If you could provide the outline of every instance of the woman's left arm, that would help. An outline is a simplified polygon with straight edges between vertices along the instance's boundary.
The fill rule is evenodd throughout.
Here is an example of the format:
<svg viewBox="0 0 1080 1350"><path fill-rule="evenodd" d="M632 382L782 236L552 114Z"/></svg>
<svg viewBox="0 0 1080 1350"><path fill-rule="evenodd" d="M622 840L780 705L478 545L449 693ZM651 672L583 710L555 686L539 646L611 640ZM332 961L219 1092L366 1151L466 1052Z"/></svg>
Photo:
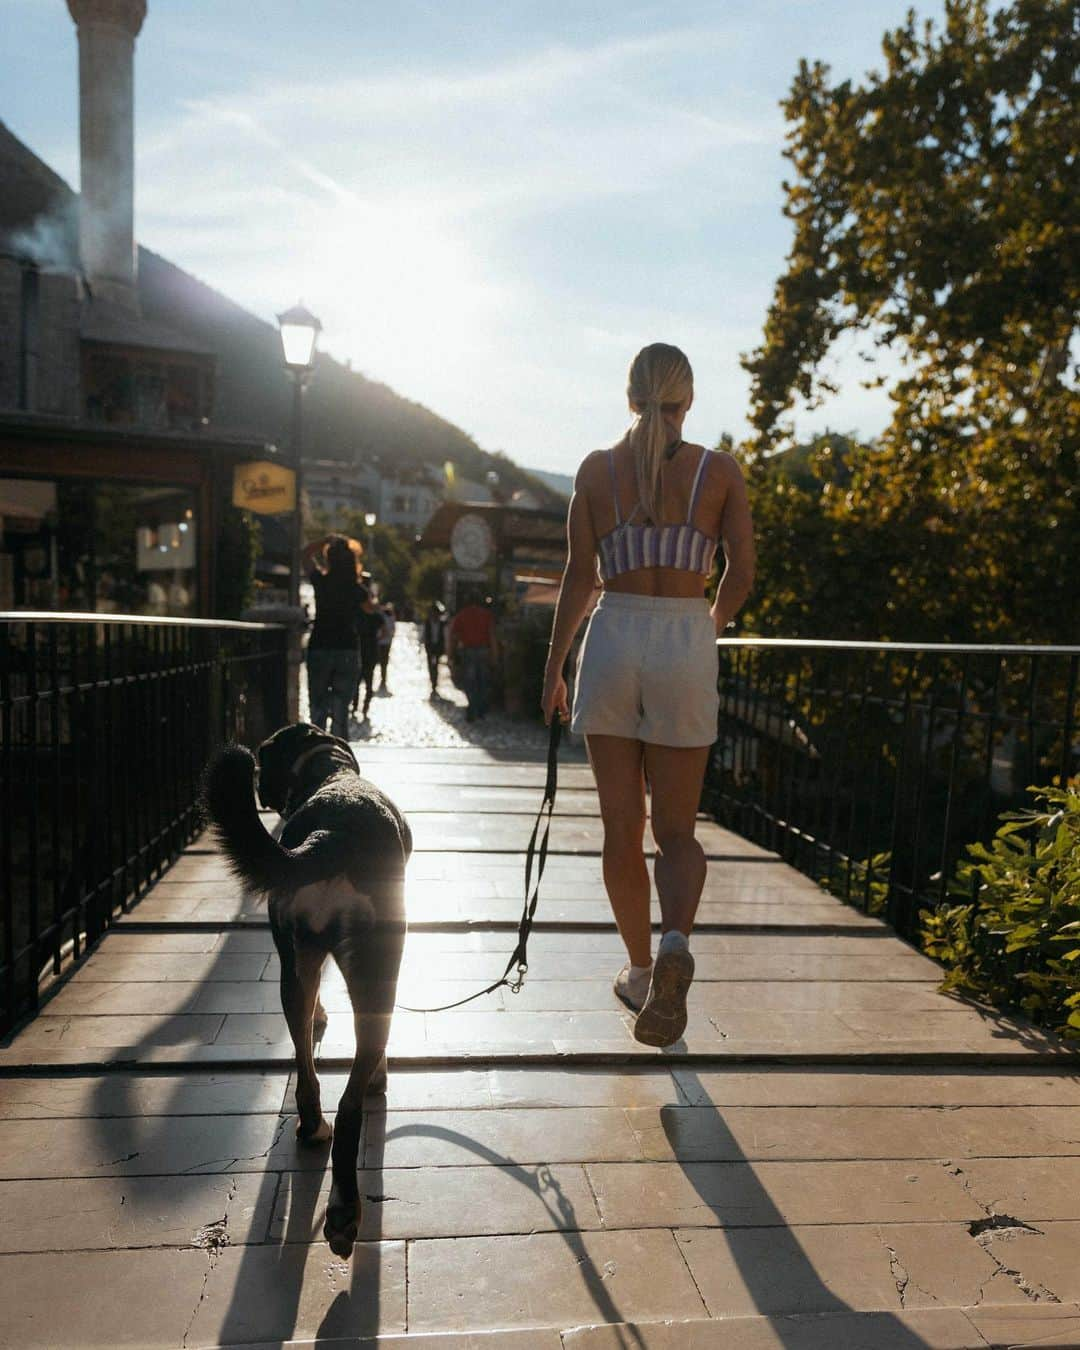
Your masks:
<svg viewBox="0 0 1080 1350"><path fill-rule="evenodd" d="M728 483L720 526L720 531L726 564L711 610L717 634L721 636L749 596L753 584L755 565L753 527L746 485L739 465L732 457L724 455Z"/></svg>
<svg viewBox="0 0 1080 1350"><path fill-rule="evenodd" d="M545 673L542 707L547 723L557 711L564 722L569 717L568 694L563 669L576 633L589 607L598 585L595 560L596 538L586 495L581 488L581 473L580 469L568 513L568 555L557 600Z"/></svg>

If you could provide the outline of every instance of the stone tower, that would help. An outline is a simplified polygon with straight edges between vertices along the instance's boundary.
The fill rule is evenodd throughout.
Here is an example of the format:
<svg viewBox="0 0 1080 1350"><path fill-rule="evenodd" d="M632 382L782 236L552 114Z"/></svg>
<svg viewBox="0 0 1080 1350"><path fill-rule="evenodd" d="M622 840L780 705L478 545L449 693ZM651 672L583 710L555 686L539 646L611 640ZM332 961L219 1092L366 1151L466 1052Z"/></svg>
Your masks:
<svg viewBox="0 0 1080 1350"><path fill-rule="evenodd" d="M134 113L133 80L134 44L146 16L146 0L66 0L77 27L79 47L80 118L80 194L79 242L82 267L96 300L105 300L133 312L137 310L134 222Z"/></svg>

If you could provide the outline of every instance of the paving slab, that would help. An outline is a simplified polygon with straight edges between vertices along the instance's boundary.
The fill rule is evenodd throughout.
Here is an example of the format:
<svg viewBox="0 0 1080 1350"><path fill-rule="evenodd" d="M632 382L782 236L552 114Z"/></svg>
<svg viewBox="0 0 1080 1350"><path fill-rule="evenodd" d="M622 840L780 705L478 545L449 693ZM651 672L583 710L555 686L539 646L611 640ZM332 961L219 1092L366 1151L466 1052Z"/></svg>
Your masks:
<svg viewBox="0 0 1080 1350"><path fill-rule="evenodd" d="M834 1107L727 1106L722 1109L674 1105L660 1108L631 1107L626 1114L646 1160L721 1161L746 1158L894 1158L1080 1156L1080 1107L1054 1108L1017 1107L1007 1112L995 1107L973 1106L945 1110L935 1107Z"/></svg>
<svg viewBox="0 0 1080 1350"><path fill-rule="evenodd" d="M897 1313L873 1312L836 1312L765 1317L761 1316L576 1328L562 1333L563 1350L624 1350L628 1345L646 1350L986 1350L987 1343L962 1311L950 1308Z"/></svg>
<svg viewBox="0 0 1080 1350"><path fill-rule="evenodd" d="M899 1223L895 1224L852 1224L678 1231L676 1237L711 1316L719 1317L835 1311L840 1304L854 1310L904 1310L934 1306L959 1307L977 1304L985 1298L1024 1306L1031 1301L1016 1282L1002 1275L1000 1264L972 1238L966 1224Z"/></svg>
<svg viewBox="0 0 1080 1350"><path fill-rule="evenodd" d="M1074 1301L1060 1304L1044 1302L1030 1303L1023 1307L1003 1306L981 1306L965 1310L966 1316L990 1347L1042 1347L1047 1350L1074 1350L1080 1343L1080 1306Z"/></svg>
<svg viewBox="0 0 1080 1350"><path fill-rule="evenodd" d="M318 1337L320 1343L368 1337L378 1332L403 1332L406 1326L406 1262L404 1242L358 1243L348 1263L337 1258L323 1244L225 1248L215 1261L189 1329L188 1346L217 1346Z"/></svg>
<svg viewBox="0 0 1080 1350"><path fill-rule="evenodd" d="M417 1331L477 1327L568 1326L591 1321L651 1320L700 1316L705 1309L671 1232L627 1232L526 1235L412 1242L409 1253L409 1327Z"/></svg>
<svg viewBox="0 0 1080 1350"><path fill-rule="evenodd" d="M600 1229L600 1218L583 1166L547 1163L517 1166L456 1167L452 1166L393 1168L359 1172L359 1185L363 1206L360 1239L457 1237ZM284 1242L311 1242L313 1215L324 1213L331 1181L328 1174L294 1172L283 1174L274 1209L270 1238Z"/></svg>
<svg viewBox="0 0 1080 1350"><path fill-rule="evenodd" d="M0 1119L96 1118L193 1115L218 1116L224 1115L279 1114L284 1103L288 1082L287 1074L200 1074L191 1072L168 1076L150 1076L133 1073L102 1074L91 1077L0 1077Z"/></svg>
<svg viewBox="0 0 1080 1350"><path fill-rule="evenodd" d="M368 1117L363 1161L366 1166L411 1167L455 1165L533 1165L644 1157L622 1108L570 1107L558 1110L509 1108L492 1111L441 1111L428 1119L415 1113L388 1112Z"/></svg>
<svg viewBox="0 0 1080 1350"><path fill-rule="evenodd" d="M153 1249L82 1252L54 1252L0 1256L0 1289L18 1291L18 1296L0 1298L0 1346L21 1350L56 1350L60 1347L77 1347L81 1350L112 1350L116 1347L178 1347L184 1343L206 1284L209 1258L204 1250Z"/></svg>
<svg viewBox="0 0 1080 1350"><path fill-rule="evenodd" d="M0 1252L32 1252L211 1246L222 1240L237 1244L265 1242L270 1225L275 1187L266 1185L260 1173L229 1176L177 1176L72 1178L0 1182L0 1207L6 1218L0 1229Z"/></svg>
<svg viewBox="0 0 1080 1350"><path fill-rule="evenodd" d="M762 1227L821 1223L850 1224L979 1220L987 1213L940 1160L848 1160L670 1163L593 1163L586 1167L606 1227Z"/></svg>

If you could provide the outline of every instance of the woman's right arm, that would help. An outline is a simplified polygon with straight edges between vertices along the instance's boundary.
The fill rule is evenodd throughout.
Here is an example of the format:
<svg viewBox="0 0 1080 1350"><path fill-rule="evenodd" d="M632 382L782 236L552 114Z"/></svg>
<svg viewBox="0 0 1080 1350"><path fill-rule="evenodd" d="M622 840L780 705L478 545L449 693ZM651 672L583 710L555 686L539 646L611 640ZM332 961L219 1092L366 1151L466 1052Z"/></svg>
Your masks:
<svg viewBox="0 0 1080 1350"><path fill-rule="evenodd" d="M325 537L309 542L304 548L301 560L301 572L307 571L313 565L321 572L325 571L316 555L324 549L327 539Z"/></svg>
<svg viewBox="0 0 1080 1350"><path fill-rule="evenodd" d="M596 535L582 482L585 465L579 470L568 512L568 555L556 604L551 641L546 665L542 703L545 719L549 724L555 712L565 721L569 717L568 698L563 669L577 630L589 608L597 587L596 560Z"/></svg>

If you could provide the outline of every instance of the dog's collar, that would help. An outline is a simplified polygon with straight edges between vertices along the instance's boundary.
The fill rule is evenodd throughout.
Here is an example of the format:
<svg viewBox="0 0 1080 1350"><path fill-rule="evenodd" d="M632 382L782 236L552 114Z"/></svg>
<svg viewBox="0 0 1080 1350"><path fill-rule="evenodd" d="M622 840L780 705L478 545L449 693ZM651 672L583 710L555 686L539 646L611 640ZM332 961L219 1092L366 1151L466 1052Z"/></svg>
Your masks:
<svg viewBox="0 0 1080 1350"><path fill-rule="evenodd" d="M286 795L286 800L282 815L287 816L290 812L293 794L298 786L302 770L310 763L321 756L328 755L338 757L344 767L343 755L347 755L352 768L359 774L359 765L354 754L347 745L334 743L317 745L302 753L293 763L289 772L289 785Z"/></svg>

